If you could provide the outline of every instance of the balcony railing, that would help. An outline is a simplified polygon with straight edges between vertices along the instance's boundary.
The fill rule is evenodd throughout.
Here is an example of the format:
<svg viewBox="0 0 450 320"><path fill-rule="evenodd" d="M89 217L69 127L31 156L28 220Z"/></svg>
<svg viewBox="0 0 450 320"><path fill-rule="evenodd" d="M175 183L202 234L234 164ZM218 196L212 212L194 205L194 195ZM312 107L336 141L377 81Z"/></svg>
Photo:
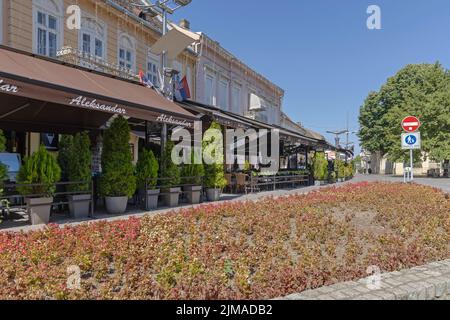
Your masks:
<svg viewBox="0 0 450 320"><path fill-rule="evenodd" d="M139 80L137 75L129 69L116 64L110 63L105 60L105 59L89 54L77 49L68 46L60 48L62 49L57 52L57 58L63 62L98 71L110 74L111 75L130 80Z"/></svg>

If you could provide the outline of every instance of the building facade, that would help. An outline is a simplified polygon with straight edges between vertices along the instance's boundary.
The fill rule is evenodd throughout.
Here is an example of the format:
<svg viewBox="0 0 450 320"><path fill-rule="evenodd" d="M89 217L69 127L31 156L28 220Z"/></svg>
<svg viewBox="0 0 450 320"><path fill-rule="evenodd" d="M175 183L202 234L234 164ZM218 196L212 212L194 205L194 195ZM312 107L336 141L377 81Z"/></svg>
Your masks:
<svg viewBox="0 0 450 320"><path fill-rule="evenodd" d="M201 33L201 42L195 46L195 50L198 55L197 71L195 77L197 85L195 91L198 102L217 107L225 111L231 112L270 124L280 125L282 104L284 93L282 89L255 71L221 46L219 42L213 40L204 33Z"/></svg>
<svg viewBox="0 0 450 320"><path fill-rule="evenodd" d="M71 56L68 62L87 68L106 73L112 73L116 76L136 80L138 72L142 70L155 85L159 84L160 79L161 57L151 53L151 47L162 35L162 24L160 20L142 15L139 11L129 6L129 2L120 0L111 1L83 0L74 1L64 0L0 0L0 44L52 59L59 60L68 58L60 55L63 49L70 48ZM186 50L168 63L175 66L182 74L186 76L195 94L195 83L194 74L196 66L197 56L193 50ZM22 139L26 145L20 147L23 154L28 155L36 151L42 141L42 134L28 131ZM71 5L77 5L81 10L81 28L69 28L67 23L72 13ZM137 154L138 136L132 135L130 145L135 146L134 155L137 160ZM13 146L10 151L18 153L17 146Z"/></svg>

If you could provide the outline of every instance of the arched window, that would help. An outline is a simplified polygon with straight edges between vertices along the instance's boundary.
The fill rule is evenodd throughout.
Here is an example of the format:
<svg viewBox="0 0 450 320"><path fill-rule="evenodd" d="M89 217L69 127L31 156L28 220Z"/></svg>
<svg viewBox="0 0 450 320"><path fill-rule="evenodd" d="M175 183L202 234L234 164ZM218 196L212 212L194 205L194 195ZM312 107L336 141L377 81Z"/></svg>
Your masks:
<svg viewBox="0 0 450 320"><path fill-rule="evenodd" d="M63 4L63 0L33 0L33 51L38 54L51 57L56 57L57 51L62 45L63 41L63 16L64 18Z"/></svg>
<svg viewBox="0 0 450 320"><path fill-rule="evenodd" d="M106 59L106 28L105 24L98 20L94 17L83 17L81 23L81 27L79 35L79 47L82 52L89 55L97 57L97 58Z"/></svg>
<svg viewBox="0 0 450 320"><path fill-rule="evenodd" d="M122 33L123 34L119 34L118 57L118 64L122 67L129 69L133 72L135 72L136 66L136 50L135 43L135 39L126 34Z"/></svg>

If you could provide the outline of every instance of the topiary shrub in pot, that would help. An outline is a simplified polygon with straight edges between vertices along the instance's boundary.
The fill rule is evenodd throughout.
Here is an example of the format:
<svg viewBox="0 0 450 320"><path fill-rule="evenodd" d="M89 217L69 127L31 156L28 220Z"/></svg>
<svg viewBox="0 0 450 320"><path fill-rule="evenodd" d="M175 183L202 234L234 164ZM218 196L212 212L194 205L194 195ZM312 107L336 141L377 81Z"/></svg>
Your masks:
<svg viewBox="0 0 450 320"><path fill-rule="evenodd" d="M339 182L343 182L345 179L345 168L344 163L342 160L338 159L336 160L335 161L335 168L336 166L338 180Z"/></svg>
<svg viewBox="0 0 450 320"><path fill-rule="evenodd" d="M207 196L208 201L218 201L223 190L227 184L227 180L225 178L225 172L223 162L223 156L217 155L214 150L211 154L211 158L215 159L214 163L204 165L205 175L205 184ZM209 149L215 142L216 137L212 133L211 135L205 134L203 142L203 149ZM207 131L214 132L214 130L221 131L221 126L217 122L213 122Z"/></svg>
<svg viewBox="0 0 450 320"><path fill-rule="evenodd" d="M195 154L196 153L192 152L191 157L191 163L182 165L181 174L183 178L183 183L188 185L183 187L183 191L186 193L187 197L188 203L192 204L196 204L200 203L200 199L202 190L202 179L205 174L203 163L195 164Z"/></svg>
<svg viewBox="0 0 450 320"><path fill-rule="evenodd" d="M158 201L160 190L156 188L157 184L159 165L157 159L152 151L144 148L139 157L136 167L136 178L139 191L141 198L145 198L146 210L151 210L156 209L158 205Z"/></svg>
<svg viewBox="0 0 450 320"><path fill-rule="evenodd" d="M101 158L102 168L102 174L100 180L100 194L105 197L105 201L107 212L111 214L123 214L126 210L128 200L135 193L136 187L136 178L134 174L134 167L132 161L132 157L129 144L130 134L130 129L127 120L120 116L114 119L110 127L104 132L102 156Z"/></svg>
<svg viewBox="0 0 450 320"><path fill-rule="evenodd" d="M174 142L168 141L165 148L163 155L161 159L160 172L161 183L162 187L162 191L164 195L165 204L169 207L173 207L178 206L181 191L181 187L177 187L180 183L180 170L178 166L173 163L172 158L172 151L174 147Z"/></svg>
<svg viewBox="0 0 450 320"><path fill-rule="evenodd" d="M46 149L42 144L38 150L29 157L24 159L24 163L20 169L17 177L19 185L18 190L25 198L27 206L27 211L30 217L32 225L43 224L48 224L50 219L51 205L53 201L53 195L55 191L55 184L60 180L61 174L61 170L56 159Z"/></svg>
<svg viewBox="0 0 450 320"><path fill-rule="evenodd" d="M75 135L69 148L68 154L70 155L67 162L68 168L67 177L69 182L83 182L83 183L67 186L67 191L70 192L79 193L77 194L68 196L69 200L69 210L73 218L87 218L89 215L89 208L92 196L91 195L90 190L92 175L91 167L92 161L90 146L90 140L87 132L83 132Z"/></svg>
<svg viewBox="0 0 450 320"><path fill-rule="evenodd" d="M313 172L315 181L315 185L323 185L328 176L328 163L326 159L325 154L324 152L316 152L314 156L313 163Z"/></svg>

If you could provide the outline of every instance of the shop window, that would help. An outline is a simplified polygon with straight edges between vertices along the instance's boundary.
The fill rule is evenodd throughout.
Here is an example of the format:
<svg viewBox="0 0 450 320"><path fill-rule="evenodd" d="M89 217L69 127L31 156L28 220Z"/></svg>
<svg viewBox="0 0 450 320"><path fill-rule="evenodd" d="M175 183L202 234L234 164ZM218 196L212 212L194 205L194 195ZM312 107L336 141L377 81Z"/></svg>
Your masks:
<svg viewBox="0 0 450 320"><path fill-rule="evenodd" d="M133 72L135 72L135 63L136 55L135 42L133 38L125 34L121 34L119 38L119 43L118 62L119 66L129 69Z"/></svg>
<svg viewBox="0 0 450 320"><path fill-rule="evenodd" d="M58 0L33 0L33 22L34 26L33 33L33 37L34 51L38 54L51 57L56 57L57 51L62 45L63 30L62 25L63 16L62 11L62 2Z"/></svg>

